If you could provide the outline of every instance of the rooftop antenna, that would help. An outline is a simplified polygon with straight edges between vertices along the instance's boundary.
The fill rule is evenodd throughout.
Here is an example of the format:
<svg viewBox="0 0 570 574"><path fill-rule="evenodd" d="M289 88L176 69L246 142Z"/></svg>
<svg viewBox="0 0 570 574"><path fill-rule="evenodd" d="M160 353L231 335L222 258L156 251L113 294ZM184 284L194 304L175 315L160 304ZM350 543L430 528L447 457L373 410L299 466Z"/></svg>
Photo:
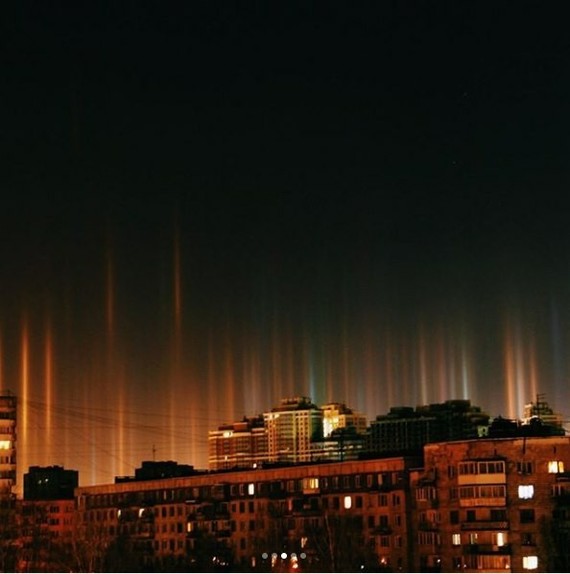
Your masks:
<svg viewBox="0 0 570 574"><path fill-rule="evenodd" d="M154 443L152 446L152 457L153 463L155 460L156 452L156 448Z"/></svg>

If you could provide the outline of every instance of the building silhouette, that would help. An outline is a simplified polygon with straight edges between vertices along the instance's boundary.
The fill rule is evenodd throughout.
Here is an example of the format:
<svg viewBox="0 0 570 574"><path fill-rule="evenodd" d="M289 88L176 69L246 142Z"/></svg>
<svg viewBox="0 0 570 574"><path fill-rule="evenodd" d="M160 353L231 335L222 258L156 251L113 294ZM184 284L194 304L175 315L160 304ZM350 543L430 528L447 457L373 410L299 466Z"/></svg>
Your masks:
<svg viewBox="0 0 570 574"><path fill-rule="evenodd" d="M482 411L480 407L472 406L469 400L450 400L443 403L415 407L392 407L387 415L380 415L370 424L366 451L370 456L394 453L413 453L421 452L424 445L433 442L474 438L485 435L487 431L490 417Z"/></svg>

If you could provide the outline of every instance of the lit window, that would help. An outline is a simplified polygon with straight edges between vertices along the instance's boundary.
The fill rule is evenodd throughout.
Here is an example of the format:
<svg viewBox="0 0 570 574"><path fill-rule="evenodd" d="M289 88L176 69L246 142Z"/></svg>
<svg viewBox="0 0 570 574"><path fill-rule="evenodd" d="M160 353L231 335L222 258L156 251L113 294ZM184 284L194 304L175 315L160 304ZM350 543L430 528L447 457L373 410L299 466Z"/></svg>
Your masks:
<svg viewBox="0 0 570 574"><path fill-rule="evenodd" d="M319 487L319 478L315 477L311 477L303 479L303 488L306 490L311 490L318 489Z"/></svg>
<svg viewBox="0 0 570 574"><path fill-rule="evenodd" d="M7 440L0 440L0 449L10 449L11 447L11 441Z"/></svg>
<svg viewBox="0 0 570 574"><path fill-rule="evenodd" d="M255 493L255 484L253 483L249 483L248 486L248 495L254 495Z"/></svg>
<svg viewBox="0 0 570 574"><path fill-rule="evenodd" d="M504 546L507 542L507 533L502 532L498 532L498 533L493 534L492 538L493 540L493 544L500 547Z"/></svg>
<svg viewBox="0 0 570 574"><path fill-rule="evenodd" d="M534 570L538 568L538 557L536 556L523 556L523 568L526 570Z"/></svg>
<svg viewBox="0 0 570 574"><path fill-rule="evenodd" d="M551 473L563 473L564 471L564 465L563 461L553 460L555 461L549 461L548 464L548 472Z"/></svg>
<svg viewBox="0 0 570 574"><path fill-rule="evenodd" d="M519 485L518 488L518 497L521 499L529 499L533 498L534 494L534 486L532 485Z"/></svg>
<svg viewBox="0 0 570 574"><path fill-rule="evenodd" d="M344 508L346 509L350 509L352 506L352 500L351 496L348 496L348 495L344 497Z"/></svg>
<svg viewBox="0 0 570 574"><path fill-rule="evenodd" d="M452 545L457 546L461 545L461 536L459 533L455 533L453 534L452 535Z"/></svg>

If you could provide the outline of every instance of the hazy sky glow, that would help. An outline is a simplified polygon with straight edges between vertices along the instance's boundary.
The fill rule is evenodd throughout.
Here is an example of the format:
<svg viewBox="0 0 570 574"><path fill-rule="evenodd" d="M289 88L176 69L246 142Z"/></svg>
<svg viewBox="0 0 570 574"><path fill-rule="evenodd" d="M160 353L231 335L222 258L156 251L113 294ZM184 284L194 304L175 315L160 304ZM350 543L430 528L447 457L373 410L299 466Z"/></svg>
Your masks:
<svg viewBox="0 0 570 574"><path fill-rule="evenodd" d="M49 6L17 7L8 17L3 129L2 205L0 218L0 387L20 396L18 455L21 473L30 465L60 464L80 471L80 484L108 482L153 458L207 467L207 429L270 408L286 395L307 394L316 402L343 401L372 418L392 407L467 398L494 416L521 416L523 405L542 392L553 407L569 418L570 271L568 217L568 50L560 16L526 9L520 16L508 9L398 3L368 11L304 8L239 10L229 3L193 2L183 8L113 7L107 11L75 6L61 13Z"/></svg>

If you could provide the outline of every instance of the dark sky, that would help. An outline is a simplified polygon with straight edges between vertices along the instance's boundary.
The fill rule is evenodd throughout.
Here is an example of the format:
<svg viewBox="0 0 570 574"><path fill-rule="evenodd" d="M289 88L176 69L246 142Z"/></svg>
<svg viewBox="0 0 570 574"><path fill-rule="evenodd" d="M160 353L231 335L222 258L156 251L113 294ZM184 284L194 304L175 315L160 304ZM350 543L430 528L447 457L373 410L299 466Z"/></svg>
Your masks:
<svg viewBox="0 0 570 574"><path fill-rule="evenodd" d="M491 2L257 3L197 2L21 2L4 9L2 31L0 218L0 386L21 396L20 471L28 464L59 464L79 469L82 483L110 481L115 474L127 473L152 454L205 467L207 430L245 415L263 412L291 393L308 395L318 402L341 400L372 417L393 407L467 397L492 415L521 416L522 405L544 392L555 409L568 416L570 365L564 351L570 336L568 185L570 67L568 34L556 4Z"/></svg>

